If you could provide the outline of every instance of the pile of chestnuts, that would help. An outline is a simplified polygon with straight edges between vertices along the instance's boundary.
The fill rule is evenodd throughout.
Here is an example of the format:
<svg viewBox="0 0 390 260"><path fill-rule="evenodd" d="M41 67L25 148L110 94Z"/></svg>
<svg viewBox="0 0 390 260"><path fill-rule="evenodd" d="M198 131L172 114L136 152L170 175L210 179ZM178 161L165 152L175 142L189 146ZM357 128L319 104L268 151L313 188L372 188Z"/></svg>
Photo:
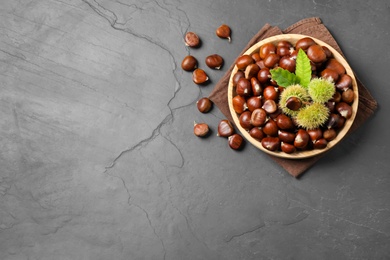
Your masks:
<svg viewBox="0 0 390 260"><path fill-rule="evenodd" d="M218 126L218 136L227 138L229 147L235 150L242 148L244 140L240 134L236 133L232 124L227 120L221 120ZM181 66L183 70L192 72L192 79L195 84L202 85L206 83L209 79L207 73L202 69L198 67L198 61L193 55L187 55L182 61ZM217 54L213 54L205 57L205 64L211 69L220 70L224 62L223 58ZM198 48L201 43L199 36L193 32L187 32L184 37L185 45L192 48ZM210 126L206 123L198 123L194 122L194 134L199 137L204 137L208 136L210 132ZM197 108L201 113L207 113L211 110L213 103L208 97L203 97L196 102ZM221 26L217 28L215 32L218 37L227 39L231 43L231 30L229 26L223 23Z"/></svg>
<svg viewBox="0 0 390 260"><path fill-rule="evenodd" d="M285 39L274 43L266 43L260 46L259 50L251 54L245 54L237 58L235 65L237 69L235 74L231 78L231 83L233 88L232 107L237 114L240 126L254 139L261 143L262 147L272 152L282 152L292 154L301 151L309 151L315 149L325 149L330 141L334 140L347 121L352 115L352 105L355 99L351 76L347 74L344 66L337 60L327 46L322 46L309 37L302 37L294 45ZM319 125L314 124L320 115L310 114L306 115L302 113L302 120L309 124L300 124L295 115L310 102L314 103L309 99L302 98L306 95L290 89L291 94L280 103L282 93L290 87L281 86L272 76L272 71L281 68L289 72L294 73L296 69L297 56L300 49L306 54L310 61L309 71L311 79L324 79L333 85L330 98L317 103L312 106L315 111L321 111L323 118ZM285 113L286 109L292 113Z"/></svg>

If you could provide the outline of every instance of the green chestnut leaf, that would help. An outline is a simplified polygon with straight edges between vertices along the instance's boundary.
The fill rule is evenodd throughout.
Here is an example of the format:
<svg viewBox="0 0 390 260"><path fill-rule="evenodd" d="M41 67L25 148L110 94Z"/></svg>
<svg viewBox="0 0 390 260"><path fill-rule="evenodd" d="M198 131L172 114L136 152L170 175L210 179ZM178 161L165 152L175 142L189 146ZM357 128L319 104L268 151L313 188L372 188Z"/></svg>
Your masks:
<svg viewBox="0 0 390 260"><path fill-rule="evenodd" d="M282 87L287 87L291 85L299 84L299 79L295 74L290 72L287 70L281 68L277 68L275 69L271 69L270 71L272 79L275 80L278 85Z"/></svg>
<svg viewBox="0 0 390 260"><path fill-rule="evenodd" d="M312 73L311 68L310 60L306 54L302 49L299 49L297 56L296 63L295 75L299 78L299 82L301 86L307 88L310 82Z"/></svg>

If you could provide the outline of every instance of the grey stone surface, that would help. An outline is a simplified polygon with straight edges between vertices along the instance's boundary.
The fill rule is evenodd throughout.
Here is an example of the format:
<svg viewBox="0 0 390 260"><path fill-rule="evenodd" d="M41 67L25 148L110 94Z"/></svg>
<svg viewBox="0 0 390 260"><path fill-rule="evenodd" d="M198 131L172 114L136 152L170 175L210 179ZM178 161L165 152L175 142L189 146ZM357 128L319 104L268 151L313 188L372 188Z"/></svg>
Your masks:
<svg viewBox="0 0 390 260"><path fill-rule="evenodd" d="M389 45L390 5L388 1L318 0L293 2L276 0L260 1L187 1L165 0L149 1L77 0L21 1L3 0L0 9L0 146L0 259L8 260L39 259L355 259L390 259L390 179L388 119L390 92L388 73L390 56ZM242 152L230 151L225 140L215 136L216 125L224 117L216 107L208 114L200 114L195 107L196 100L210 93L215 84L250 38L266 23L284 28L300 19L318 15L335 37L358 76L378 101L379 109L371 119L297 180L289 175L262 152L247 144ZM204 69L203 59L209 54L218 53L226 60L222 71L208 71L212 84L200 87L192 83L190 74L180 69L181 58L190 53L197 57ZM192 135L192 121L206 121L214 130L213 135L203 140ZM183 45L183 34L195 30L204 41L200 49L189 49ZM213 31L222 23L230 24L233 32L231 43L216 37Z"/></svg>

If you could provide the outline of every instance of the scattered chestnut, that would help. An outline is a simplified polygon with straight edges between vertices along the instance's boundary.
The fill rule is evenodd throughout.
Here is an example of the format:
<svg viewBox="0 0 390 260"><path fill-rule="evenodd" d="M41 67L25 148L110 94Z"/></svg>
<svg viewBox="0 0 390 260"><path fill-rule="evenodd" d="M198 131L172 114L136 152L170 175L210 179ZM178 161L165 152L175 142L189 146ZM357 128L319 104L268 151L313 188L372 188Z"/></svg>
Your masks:
<svg viewBox="0 0 390 260"><path fill-rule="evenodd" d="M341 116L347 119L351 117L352 115L352 107L346 103L345 102L341 102L337 104L335 108Z"/></svg>
<svg viewBox="0 0 390 260"><path fill-rule="evenodd" d="M225 119L226 120L221 120L219 124L218 125L218 133L217 135L221 137L228 137L234 134L234 129L230 121Z"/></svg>
<svg viewBox="0 0 390 260"><path fill-rule="evenodd" d="M247 109L248 109L245 98L239 95L237 95L232 99L233 109L234 109L236 113L240 114L246 110Z"/></svg>
<svg viewBox="0 0 390 260"><path fill-rule="evenodd" d="M279 130L277 125L275 121L273 120L268 120L264 126L263 127L263 131L266 135L276 137L274 136L278 136L278 130Z"/></svg>
<svg viewBox="0 0 390 260"><path fill-rule="evenodd" d="M309 59L315 63L321 63L325 61L327 57L327 56L324 49L320 45L316 44L309 46L307 50L307 55Z"/></svg>
<svg viewBox="0 0 390 260"><path fill-rule="evenodd" d="M323 132L323 138L327 141L329 142L335 139L337 135L337 133L335 129L331 128L327 129Z"/></svg>
<svg viewBox="0 0 390 260"><path fill-rule="evenodd" d="M246 78L250 80L252 77L257 76L258 73L260 69L259 67L255 62L254 64L250 64L246 67L245 72L245 78Z"/></svg>
<svg viewBox="0 0 390 260"><path fill-rule="evenodd" d="M267 118L267 114L264 109L260 108L254 109L251 115L251 124L256 127L264 125L264 122L265 124Z"/></svg>
<svg viewBox="0 0 390 260"><path fill-rule="evenodd" d="M280 141L278 137L266 137L262 139L261 143L264 148L270 151L277 151L279 149L280 145Z"/></svg>
<svg viewBox="0 0 390 260"><path fill-rule="evenodd" d="M237 83L236 88L236 93L239 95L244 97L249 96L252 94L252 89L251 84L249 80L245 78L240 78Z"/></svg>
<svg viewBox="0 0 390 260"><path fill-rule="evenodd" d="M216 29L216 35L221 38L225 38L228 39L229 42L231 42L231 29L228 25L224 24L221 25L221 26Z"/></svg>
<svg viewBox="0 0 390 260"><path fill-rule="evenodd" d="M191 55L187 55L183 60L181 64L182 69L188 71L192 71L197 68L198 63L196 58L195 57Z"/></svg>
<svg viewBox="0 0 390 260"><path fill-rule="evenodd" d="M194 83L198 84L202 84L208 81L209 80L208 76L205 71L199 68L197 70L196 68L193 72L192 78Z"/></svg>
<svg viewBox="0 0 390 260"><path fill-rule="evenodd" d="M208 97L204 97L200 99L196 102L198 110L202 113L206 113L209 112L212 106L212 102Z"/></svg>
<svg viewBox="0 0 390 260"><path fill-rule="evenodd" d="M193 47L198 47L200 43L200 39L198 35L196 33L192 32L187 32L185 35L185 42L186 46Z"/></svg>
<svg viewBox="0 0 390 260"><path fill-rule="evenodd" d="M203 137L207 135L209 132L209 126L205 123L198 123L194 122L194 134L199 137Z"/></svg>
<svg viewBox="0 0 390 260"><path fill-rule="evenodd" d="M238 134L234 134L228 137L228 141L229 147L235 150L237 150L241 148L243 144L244 141L242 136Z"/></svg>
<svg viewBox="0 0 390 260"><path fill-rule="evenodd" d="M295 146L291 144L283 142L282 141L280 147L282 151L288 154L294 153L296 150Z"/></svg>
<svg viewBox="0 0 390 260"><path fill-rule="evenodd" d="M267 101L266 99L262 107L268 114L271 114L277 111L278 107L275 101L271 99L268 99Z"/></svg>
<svg viewBox="0 0 390 260"><path fill-rule="evenodd" d="M276 123L279 129L284 130L293 129L294 127L294 125L291 119L291 118L286 115L282 113L276 117Z"/></svg>
<svg viewBox="0 0 390 260"><path fill-rule="evenodd" d="M238 58L237 57L236 64L237 68L240 70L244 70L249 64L253 64L254 62L253 58L249 55L243 55Z"/></svg>
<svg viewBox="0 0 390 260"><path fill-rule="evenodd" d="M246 130L250 130L253 126L251 122L251 112L249 111L244 111L239 117L239 122L241 126L242 127Z"/></svg>
<svg viewBox="0 0 390 260"><path fill-rule="evenodd" d="M307 145L310 139L310 137L308 133L303 129L299 129L295 137L294 142L294 146L298 148L305 148Z"/></svg>
<svg viewBox="0 0 390 260"><path fill-rule="evenodd" d="M222 66L224 61L223 59L220 55L216 54L212 54L212 55L207 56L205 60L206 65L210 68L215 69L220 69Z"/></svg>
<svg viewBox="0 0 390 260"><path fill-rule="evenodd" d="M253 127L249 132L250 136L259 141L261 141L265 136L264 132L263 132L261 127Z"/></svg>
<svg viewBox="0 0 390 260"><path fill-rule="evenodd" d="M261 108L262 103L261 101L261 97L259 96L251 96L253 97L249 97L246 101L247 106L249 111L253 112L256 109Z"/></svg>

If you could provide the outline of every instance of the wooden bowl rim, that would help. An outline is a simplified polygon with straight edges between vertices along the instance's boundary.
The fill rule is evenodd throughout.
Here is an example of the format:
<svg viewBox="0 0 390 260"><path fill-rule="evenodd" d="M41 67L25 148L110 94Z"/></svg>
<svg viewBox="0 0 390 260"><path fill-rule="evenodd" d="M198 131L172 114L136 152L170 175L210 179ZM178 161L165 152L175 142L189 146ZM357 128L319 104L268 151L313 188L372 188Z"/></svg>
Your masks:
<svg viewBox="0 0 390 260"><path fill-rule="evenodd" d="M345 68L346 72L352 79L352 88L354 92L354 100L352 104L352 113L351 118L347 119L342 129L338 133L335 139L329 142L326 148L322 149L315 149L307 151L299 151L289 154L279 151L273 152L264 148L259 141L250 136L248 131L245 130L240 124L238 115L233 108L232 101L234 93L233 82L233 77L238 70L236 65L232 70L228 85L228 101L229 109L236 127L238 128L243 137L256 147L266 153L280 158L291 159L303 159L313 157L325 153L331 149L342 140L350 129L356 117L358 106L359 95L358 90L357 82L353 71L344 57L330 45L314 37L301 34L283 34L270 37L262 40L256 43L243 53L243 55L249 54L250 55L259 50L261 45L272 42L274 44L282 40L286 40L294 45L299 39L307 37L311 38L318 44L327 47L332 53L334 58L340 62Z"/></svg>

